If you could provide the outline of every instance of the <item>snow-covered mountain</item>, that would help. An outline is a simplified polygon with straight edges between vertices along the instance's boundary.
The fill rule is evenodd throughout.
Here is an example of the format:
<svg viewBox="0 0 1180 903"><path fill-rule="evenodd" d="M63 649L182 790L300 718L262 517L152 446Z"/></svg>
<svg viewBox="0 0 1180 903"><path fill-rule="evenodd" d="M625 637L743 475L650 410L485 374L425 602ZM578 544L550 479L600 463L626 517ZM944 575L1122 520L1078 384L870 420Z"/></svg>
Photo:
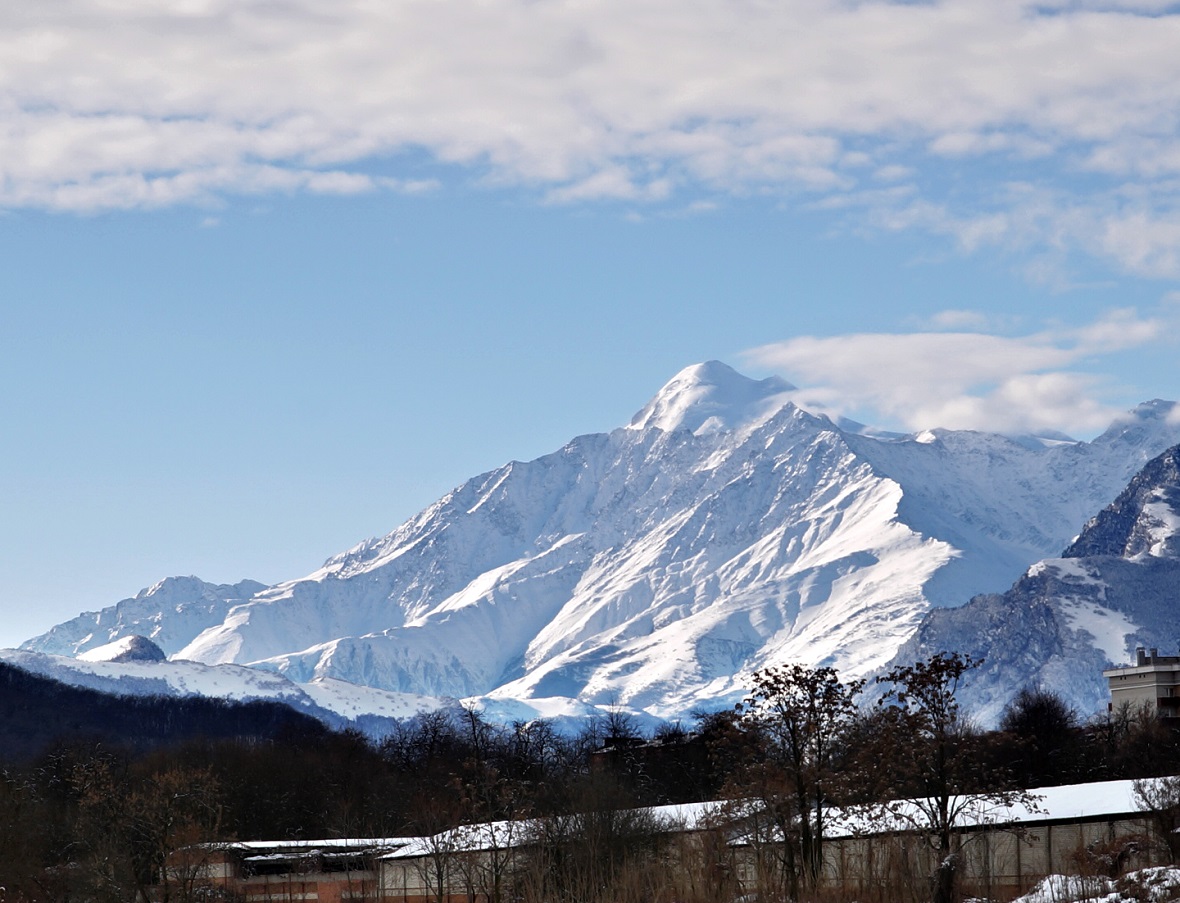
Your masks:
<svg viewBox="0 0 1180 903"><path fill-rule="evenodd" d="M753 669L788 661L834 664L849 676L866 674L890 660L932 606L958 605L977 593L1001 589L1031 563L1063 548L1086 518L1106 504L1146 461L1180 440L1180 411L1169 401L1143 404L1089 444L937 430L902 437L875 435L804 411L790 401L792 387L777 379L752 381L715 361L680 372L623 429L577 438L555 453L527 463L513 462L468 481L389 534L335 556L309 576L259 590L246 599L166 606L144 601L155 589L103 612L83 616L26 643L25 649L73 655L134 632L149 636L174 659L251 665L302 682L329 677L391 691L455 697L479 696L492 708L522 700L535 711L571 698L670 716L730 703L743 695Z"/></svg>
<svg viewBox="0 0 1180 903"><path fill-rule="evenodd" d="M173 655L205 630L223 622L229 610L267 588L265 584L246 579L232 585L214 585L189 576L167 578L129 598L98 612L86 612L52 629L21 647L54 655L73 656L108 644L123 637L140 636L149 639L167 655Z"/></svg>
<svg viewBox="0 0 1180 903"><path fill-rule="evenodd" d="M897 663L910 662L939 651L961 651L985 662L960 691L960 701L983 724L993 724L1014 692L1023 686L1038 686L1058 693L1083 716L1101 709L1110 697L1102 669L1132 663L1135 647L1156 648L1174 655L1180 635L1175 616L1180 607L1180 446L1175 446L1148 463L1111 505L1095 517L1060 557L1035 562L1007 593L978 596L961 608L932 611L897 655Z"/></svg>

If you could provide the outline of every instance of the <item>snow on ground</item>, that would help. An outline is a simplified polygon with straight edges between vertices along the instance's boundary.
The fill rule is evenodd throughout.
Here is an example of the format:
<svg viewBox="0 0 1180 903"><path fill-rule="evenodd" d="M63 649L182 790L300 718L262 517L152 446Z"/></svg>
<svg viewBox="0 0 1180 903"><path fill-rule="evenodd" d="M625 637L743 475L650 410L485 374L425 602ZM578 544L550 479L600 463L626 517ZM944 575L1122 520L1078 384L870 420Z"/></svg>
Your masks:
<svg viewBox="0 0 1180 903"><path fill-rule="evenodd" d="M595 705L567 697L534 697L526 700L502 696L494 695L466 697L461 701L464 706L474 707L486 719L500 724L527 723L543 719L560 733L574 735L585 727L589 719L607 717L613 707L609 705ZM651 732L665 722L642 712L625 710L625 714L634 719L635 726L641 731Z"/></svg>
<svg viewBox="0 0 1180 903"><path fill-rule="evenodd" d="M30 672L67 683L122 695L148 695L155 692L170 695L196 695L233 700L276 698L286 702L304 695L298 687L281 676L238 665L215 667L188 661L156 662L127 662L93 661L14 650L0 650L0 659Z"/></svg>
<svg viewBox="0 0 1180 903"><path fill-rule="evenodd" d="M402 718L442 707L448 700L374 689L331 679L298 684L281 675L240 665L209 665L188 661L137 662L94 661L10 649L0 650L0 660L29 672L71 685L123 696L198 696L240 702L267 700L287 704L330 722L334 716L350 721L359 717Z"/></svg>
<svg viewBox="0 0 1180 903"><path fill-rule="evenodd" d="M1123 613L1105 608L1091 601L1075 599L1060 602L1060 611L1065 617L1069 629L1086 632L1093 638L1094 644L1113 664L1128 661L1127 637L1142 629Z"/></svg>
<svg viewBox="0 0 1180 903"><path fill-rule="evenodd" d="M1159 500L1150 502L1144 505L1143 512L1150 523L1149 531L1150 545L1145 554L1157 557L1164 556L1167 552L1167 541L1180 532L1180 514L1175 511L1169 502L1160 498L1161 490L1156 490L1156 495Z"/></svg>
<svg viewBox="0 0 1180 903"><path fill-rule="evenodd" d="M672 379L635 418L630 428L575 438L554 453L475 476L385 537L369 540L329 560L310 576L265 588L184 583L190 601L160 589L31 641L25 647L58 654L108 642L129 631L151 637L174 658L253 666L304 683L323 676L423 696L540 700L564 697L672 718L731 704L747 693L751 671L787 660L838 667L846 678L866 675L889 660L932 607L960 605L977 593L1002 591L1034 561L1062 550L1079 524L1110 501L1147 459L1180 439L1179 426L1164 422L1169 404L1146 405L1091 443L1044 445L981 433L933 430L919 437L885 437L847 431L788 402L790 387L778 380L749 380L721 363L693 365ZM1074 564L1056 565L1069 583L1091 579Z"/></svg>
<svg viewBox="0 0 1180 903"><path fill-rule="evenodd" d="M139 635L132 634L121 638L105 645L93 648L81 653L77 656L78 660L91 662L104 661L131 661L154 662L163 661L166 657L162 649L150 640Z"/></svg>
<svg viewBox="0 0 1180 903"><path fill-rule="evenodd" d="M751 429L775 414L788 400L793 386L774 376L757 382L740 375L727 366L714 360L688 367L676 375L632 420L628 427L635 430L656 427L667 432L680 429L700 435L741 428Z"/></svg>
<svg viewBox="0 0 1180 903"><path fill-rule="evenodd" d="M436 697L381 690L354 684L334 678L318 678L307 683L299 684L299 688L321 707L351 719L367 714L400 719L412 717L417 714L435 710L443 706L448 701Z"/></svg>
<svg viewBox="0 0 1180 903"><path fill-rule="evenodd" d="M486 718L503 723L511 723L516 721L529 722L540 719L553 721L561 719L582 719L606 713L603 708L566 697L540 697L523 700L511 698L501 698L491 695L465 698L462 703L475 706Z"/></svg>
<svg viewBox="0 0 1180 903"><path fill-rule="evenodd" d="M1103 586L1102 581L1097 577L1092 569L1086 564L1084 559L1074 558L1051 558L1036 562L1028 569L1027 574L1031 577L1039 576L1049 571L1060 580L1071 583Z"/></svg>
<svg viewBox="0 0 1180 903"><path fill-rule="evenodd" d="M1075 876L1053 875L1044 879L1029 893L1016 899L1013 903L1095 903L1166 903L1180 898L1180 869L1172 867L1156 867L1129 873L1118 880L1099 876Z"/></svg>

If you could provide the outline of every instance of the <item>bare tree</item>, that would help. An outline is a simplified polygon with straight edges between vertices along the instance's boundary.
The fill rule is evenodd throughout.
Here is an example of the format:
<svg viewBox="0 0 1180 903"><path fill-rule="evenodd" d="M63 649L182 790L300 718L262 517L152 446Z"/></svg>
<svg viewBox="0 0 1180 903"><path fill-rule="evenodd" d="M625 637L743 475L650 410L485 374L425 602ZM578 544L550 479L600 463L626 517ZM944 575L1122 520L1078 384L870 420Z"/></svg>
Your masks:
<svg viewBox="0 0 1180 903"><path fill-rule="evenodd" d="M957 653L939 653L922 662L895 668L877 680L887 688L878 702L875 737L869 755L883 793L894 798L883 804L895 819L928 838L937 859L930 883L933 903L952 903L959 864L953 841L957 828L969 819L973 821L1002 820L1004 810L1018 804L1035 809L1036 798L1024 790L1003 789L1005 781L996 774L985 774L980 734L961 711L955 695L965 676L983 662Z"/></svg>
<svg viewBox="0 0 1180 903"><path fill-rule="evenodd" d="M1135 780L1133 784L1133 794L1136 802L1151 818L1157 833L1165 843L1172 864L1180 862L1180 798L1180 775L1160 778Z"/></svg>
<svg viewBox="0 0 1180 903"><path fill-rule="evenodd" d="M603 903L621 898L623 884L629 884L629 892L635 892L634 884L657 874L652 867L666 843L668 827L649 809L625 808L618 787L609 776L590 776L580 788L571 811L532 820L527 840L524 868L529 898L556 903ZM651 887L644 898L651 899Z"/></svg>
<svg viewBox="0 0 1180 903"><path fill-rule="evenodd" d="M856 698L863 686L862 680L843 684L834 668L812 668L796 664L763 670L754 675L754 690L737 708L745 725L756 730L765 741L762 760L747 771L747 790L756 793L765 811L751 819L766 822L784 838L792 841L783 849L790 896L797 897L801 886L815 888L822 872L826 809L842 799L848 774L836 768L836 758L856 713Z"/></svg>

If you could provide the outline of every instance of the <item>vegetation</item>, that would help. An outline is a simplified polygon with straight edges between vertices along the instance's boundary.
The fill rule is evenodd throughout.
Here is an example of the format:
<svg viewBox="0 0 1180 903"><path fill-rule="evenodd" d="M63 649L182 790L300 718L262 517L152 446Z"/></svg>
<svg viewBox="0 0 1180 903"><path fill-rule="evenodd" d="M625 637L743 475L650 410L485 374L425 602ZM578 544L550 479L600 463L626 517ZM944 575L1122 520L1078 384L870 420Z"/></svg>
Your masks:
<svg viewBox="0 0 1180 903"><path fill-rule="evenodd" d="M754 754L738 758L742 766L732 774L734 795L739 799L755 798L759 807L755 833L761 835L759 847L775 859L784 883L783 890L793 899L817 886L822 869L826 809L850 798L849 780L855 778L855 769L843 767L843 753L857 717L856 698L864 682L842 683L832 668L811 669L797 664L757 672L752 693L738 708L741 727L755 738Z"/></svg>
<svg viewBox="0 0 1180 903"><path fill-rule="evenodd" d="M956 894L951 839L963 793L998 804L1019 798L1024 787L1118 778L1148 778L1180 771L1180 747L1172 730L1139 712L1117 711L1083 725L1055 696L1033 688L1018 694L993 732L976 730L955 703L955 689L976 664L958 655L941 655L882 676L875 705L863 704L861 683L843 683L833 669L790 666L760 672L738 711L702 714L691 727L673 724L645 737L624 713L608 713L571 738L544 722L494 725L473 708L418 715L377 743L355 732L334 732L280 707L232 705L204 700L117 700L1 669L5 744L0 770L0 885L8 902L148 901L169 851L192 844L230 841L409 836L438 836L436 879L444 868L465 868L464 881L489 901L729 900L742 889L722 835L686 855L668 829L644 809L659 804L724 798L718 816L745 819L760 900L815 899L831 805L883 806L902 796L922 803L910 826L928 837L940 865L919 898L950 901ZM513 823L495 843L498 853L471 864L451 860L447 834L458 826L499 820ZM1144 781L1140 785L1145 807L1163 827L1180 823L1176 782ZM153 898L170 902L192 899L191 876L175 868ZM64 739L46 746L50 730Z"/></svg>
<svg viewBox="0 0 1180 903"><path fill-rule="evenodd" d="M959 862L952 843L955 830L968 816L985 821L991 813L1021 802L1031 809L1035 801L985 754L987 740L963 714L954 695L966 675L982 663L963 655L938 653L926 661L894 669L877 679L886 689L877 706L873 739L869 746L876 767L879 805L903 825L928 838L935 852L936 871L930 877L930 897L934 903L953 903ZM902 798L909 800L903 805L894 801Z"/></svg>

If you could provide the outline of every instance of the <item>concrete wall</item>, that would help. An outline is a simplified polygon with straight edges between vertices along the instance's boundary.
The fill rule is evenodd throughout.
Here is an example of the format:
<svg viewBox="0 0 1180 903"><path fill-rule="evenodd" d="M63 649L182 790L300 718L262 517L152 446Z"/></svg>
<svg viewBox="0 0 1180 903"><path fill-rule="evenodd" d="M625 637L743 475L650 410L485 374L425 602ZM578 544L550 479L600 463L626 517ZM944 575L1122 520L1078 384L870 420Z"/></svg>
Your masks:
<svg viewBox="0 0 1180 903"><path fill-rule="evenodd" d="M1021 895L1048 874L1112 875L1168 861L1166 850L1145 816L1130 815L1088 820L1029 823L1019 830L998 827L965 831L955 837L960 864L959 885L964 894L1002 902ZM443 869L443 903L488 903L493 873L503 877L524 860L520 850L437 852L432 856L377 859L371 871L244 876L232 866L231 857L210 856L205 877L233 892L243 903L356 903L369 900L384 903L428 903L437 899L436 870ZM823 897L832 900L855 900L859 903L926 903L929 899L929 878L935 870L936 852L922 835L899 833L832 839L825 843ZM724 833L686 832L678 836L667 857L675 870L696 872L702 889L717 884L719 900L770 889L774 868L766 865L780 857L781 847L767 845L761 860L757 851L747 846L726 846Z"/></svg>
<svg viewBox="0 0 1180 903"><path fill-rule="evenodd" d="M1164 863L1168 857L1146 817L1132 816L1080 822L1036 822L1018 830L1003 828L977 829L957 835L956 842L960 864L959 887L968 896L984 897L996 901L1009 900L1026 892L1047 875L1057 873L1089 875L1113 874ZM926 903L930 898L929 878L935 870L936 852L924 837L912 833L831 839L825 845L824 897L865 903ZM384 860L381 875L382 900L392 903L424 903L435 899L434 863L423 859ZM489 899L472 868L479 861L479 853L456 854L445 867L446 903L480 903ZM750 847L731 848L732 866L738 893L753 894L760 885L766 890L770 871ZM701 866L707 833L688 835L680 847L685 869ZM766 850L767 859L777 859L775 851Z"/></svg>
<svg viewBox="0 0 1180 903"><path fill-rule="evenodd" d="M1018 830L997 828L975 830L957 835L960 887L969 894L1001 901L1022 895L1048 874L1115 874L1165 862L1166 854L1155 838L1150 822L1140 816L1081 822L1033 823ZM826 883L829 888L843 890L861 901L923 901L929 899L929 879L936 867L936 852L921 836L903 834L829 840L825 850Z"/></svg>

